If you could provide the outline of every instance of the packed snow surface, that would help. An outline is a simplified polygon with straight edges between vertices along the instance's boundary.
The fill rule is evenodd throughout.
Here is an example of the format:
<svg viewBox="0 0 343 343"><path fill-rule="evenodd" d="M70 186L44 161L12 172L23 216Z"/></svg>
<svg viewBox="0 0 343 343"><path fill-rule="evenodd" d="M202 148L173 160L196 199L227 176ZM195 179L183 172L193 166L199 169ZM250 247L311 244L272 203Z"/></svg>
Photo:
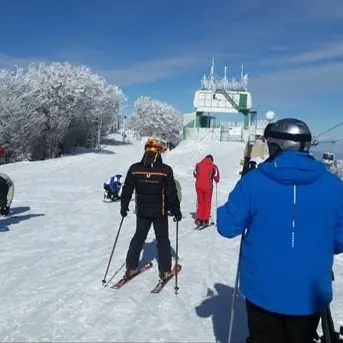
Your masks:
<svg viewBox="0 0 343 343"><path fill-rule="evenodd" d="M122 145L118 144L105 146L101 152L92 152L40 162L24 162L0 166L1 172L8 173L15 183L15 196L10 217L1 218L0 233L0 342L31 342L36 341L67 342L226 342L230 317L230 310L239 246L239 238L228 240L221 237L213 226L200 232L194 231L195 191L192 173L195 163L209 153L213 155L221 173L217 199L218 205L223 203L239 177L240 162L244 147L241 143L197 142L185 141L164 157L165 162L173 167L175 176L181 183L183 195L182 204L183 219L180 223L179 234L179 257L183 268L179 276L179 295L174 294L174 279L169 283L160 295L149 293L158 281L157 257L153 229L149 234L141 258L141 262L152 260L154 267L117 291L101 284L120 222L119 203L102 203L104 181L114 173L126 174L129 165L142 157L143 143ZM125 270L125 259L128 246L135 229L135 218L132 201L131 210L123 225L107 278L109 284L119 280ZM343 323L343 260L338 257L335 266L335 300L331 308L337 325ZM234 342L244 342L247 335L247 329L244 302L239 298L236 309ZM170 235L173 249L175 249L175 224L170 218ZM213 217L215 217L216 196L213 194Z"/></svg>

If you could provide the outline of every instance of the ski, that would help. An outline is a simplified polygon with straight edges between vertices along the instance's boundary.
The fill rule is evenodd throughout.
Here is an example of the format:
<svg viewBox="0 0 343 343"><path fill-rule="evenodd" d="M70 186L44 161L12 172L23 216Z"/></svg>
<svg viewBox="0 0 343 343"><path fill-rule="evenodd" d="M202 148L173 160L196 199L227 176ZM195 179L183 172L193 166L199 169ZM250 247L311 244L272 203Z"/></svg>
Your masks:
<svg viewBox="0 0 343 343"><path fill-rule="evenodd" d="M212 226L216 223L212 222L206 225L204 225L196 226L194 230L199 231L200 231L206 228L207 228Z"/></svg>
<svg viewBox="0 0 343 343"><path fill-rule="evenodd" d="M151 291L150 293L152 293L156 294L160 293L168 282L175 276L176 270L176 266L174 266L172 272L172 274L167 278L163 280L160 280L157 284ZM177 266L177 273L179 273L181 271L182 267L179 263Z"/></svg>
<svg viewBox="0 0 343 343"><path fill-rule="evenodd" d="M116 283L109 287L113 289L118 289L122 287L130 281L145 271L149 269L153 266L153 263L151 262L146 262L143 267L139 268L138 273L133 276L129 278L125 277L124 277L121 279Z"/></svg>

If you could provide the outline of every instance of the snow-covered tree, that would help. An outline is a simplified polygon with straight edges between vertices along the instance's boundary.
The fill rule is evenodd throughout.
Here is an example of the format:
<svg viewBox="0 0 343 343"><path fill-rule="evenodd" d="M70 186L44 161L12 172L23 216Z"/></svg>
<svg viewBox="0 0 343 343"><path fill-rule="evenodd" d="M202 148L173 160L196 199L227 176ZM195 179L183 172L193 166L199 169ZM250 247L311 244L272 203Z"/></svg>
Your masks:
<svg viewBox="0 0 343 343"><path fill-rule="evenodd" d="M0 143L5 145L7 160L12 161L26 159L42 159L54 157L60 153L76 146L95 147L98 143L102 135L107 133L121 112L126 99L122 91L116 86L108 84L104 78L94 73L88 68L84 66L73 66L68 63L53 63L51 64L31 64L26 69L6 70L0 71Z"/></svg>
<svg viewBox="0 0 343 343"><path fill-rule="evenodd" d="M134 113L131 117L128 124L129 128L137 132L141 136L152 136L174 143L178 142L182 128L182 118L181 113L171 106L149 97L139 97L134 104Z"/></svg>

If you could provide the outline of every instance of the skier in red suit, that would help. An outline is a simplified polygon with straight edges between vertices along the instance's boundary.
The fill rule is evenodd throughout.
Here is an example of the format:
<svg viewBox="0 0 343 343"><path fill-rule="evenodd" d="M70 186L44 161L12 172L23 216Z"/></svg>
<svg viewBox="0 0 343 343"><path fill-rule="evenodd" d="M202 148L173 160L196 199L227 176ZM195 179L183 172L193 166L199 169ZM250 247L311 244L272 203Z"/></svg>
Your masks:
<svg viewBox="0 0 343 343"><path fill-rule="evenodd" d="M196 179L195 188L196 186L197 200L196 225L199 226L204 226L209 224L209 220L211 213L211 205L213 189L213 179L217 184L220 180L220 176L218 168L213 162L213 155L207 155L206 157L196 164L193 175Z"/></svg>

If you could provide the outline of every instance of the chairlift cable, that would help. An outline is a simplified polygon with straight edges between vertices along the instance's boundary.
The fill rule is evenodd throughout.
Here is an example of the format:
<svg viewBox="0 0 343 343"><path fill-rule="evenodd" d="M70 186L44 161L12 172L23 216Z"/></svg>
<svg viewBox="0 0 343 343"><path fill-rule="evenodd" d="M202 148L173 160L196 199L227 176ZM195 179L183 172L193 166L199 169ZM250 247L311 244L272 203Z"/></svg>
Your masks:
<svg viewBox="0 0 343 343"><path fill-rule="evenodd" d="M341 122L332 127L322 132L315 136L315 140L316 139L321 136L343 125L343 122Z"/></svg>
<svg viewBox="0 0 343 343"><path fill-rule="evenodd" d="M340 139L332 139L328 140L316 141L317 140L313 141L316 143L313 145L323 144L328 143L328 144L332 143L330 144L335 144L339 142L343 141L343 138L338 138Z"/></svg>

